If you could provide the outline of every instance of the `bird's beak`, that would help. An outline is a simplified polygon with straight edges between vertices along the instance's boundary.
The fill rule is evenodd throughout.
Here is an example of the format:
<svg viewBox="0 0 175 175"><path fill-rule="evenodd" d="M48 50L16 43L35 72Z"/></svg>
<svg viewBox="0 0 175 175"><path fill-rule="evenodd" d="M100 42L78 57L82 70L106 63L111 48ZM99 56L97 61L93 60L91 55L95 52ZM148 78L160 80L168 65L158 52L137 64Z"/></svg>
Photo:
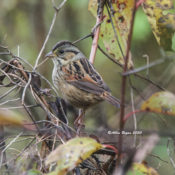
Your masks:
<svg viewBox="0 0 175 175"><path fill-rule="evenodd" d="M55 54L51 51L45 55L45 58L49 57L50 58L56 57L55 56Z"/></svg>

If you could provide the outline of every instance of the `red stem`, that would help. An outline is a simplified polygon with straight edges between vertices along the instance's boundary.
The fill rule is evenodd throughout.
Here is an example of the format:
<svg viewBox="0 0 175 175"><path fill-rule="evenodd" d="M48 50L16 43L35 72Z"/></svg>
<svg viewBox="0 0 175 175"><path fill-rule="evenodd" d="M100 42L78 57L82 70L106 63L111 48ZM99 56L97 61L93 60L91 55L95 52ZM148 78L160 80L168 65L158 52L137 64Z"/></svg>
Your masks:
<svg viewBox="0 0 175 175"><path fill-rule="evenodd" d="M109 148L113 150L113 152L114 150L117 155L118 153L118 152L117 148L111 145L107 145L103 144L103 145L105 148Z"/></svg>
<svg viewBox="0 0 175 175"><path fill-rule="evenodd" d="M103 18L103 10L105 1L98 1L98 8L99 10L97 12L97 16L94 34L94 38L93 38L91 50L89 58L89 60L93 65L95 58L98 45L98 42L100 30L100 23L102 22Z"/></svg>
<svg viewBox="0 0 175 175"><path fill-rule="evenodd" d="M125 115L123 119L124 124L128 118L132 116L132 115L137 113L144 112L143 110L134 110L136 111L132 111Z"/></svg>
<svg viewBox="0 0 175 175"><path fill-rule="evenodd" d="M126 86L127 76L123 76L122 78L121 93L121 102L120 119L120 127L119 144L118 148L119 150L119 154L118 158L119 157L117 161L117 165L120 164L120 157L122 156L120 156L122 152L122 134L121 134L124 127L124 121L123 121L125 113L125 100L126 90ZM124 73L127 71L128 67L129 54L130 50L131 42L133 27L135 12L136 9L134 8L133 11L131 22L130 32L128 36L128 41L127 46L126 57L124 58L125 62L123 70L123 74ZM133 6L135 7L135 5Z"/></svg>
<svg viewBox="0 0 175 175"><path fill-rule="evenodd" d="M142 4L145 0L139 0L136 4L136 9Z"/></svg>
<svg viewBox="0 0 175 175"><path fill-rule="evenodd" d="M89 60L93 65L94 62L97 49L99 36L100 31L100 27L99 25L95 31L93 40L90 54ZM97 17L97 22L96 23L98 23L100 21L102 21L98 18Z"/></svg>

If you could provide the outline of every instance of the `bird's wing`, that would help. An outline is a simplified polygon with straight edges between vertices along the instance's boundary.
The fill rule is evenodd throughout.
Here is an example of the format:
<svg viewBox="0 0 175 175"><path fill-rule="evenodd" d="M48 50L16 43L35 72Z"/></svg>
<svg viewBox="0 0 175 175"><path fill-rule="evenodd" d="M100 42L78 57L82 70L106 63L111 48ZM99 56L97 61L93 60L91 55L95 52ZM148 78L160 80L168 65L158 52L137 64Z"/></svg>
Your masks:
<svg viewBox="0 0 175 175"><path fill-rule="evenodd" d="M99 74L95 69L91 63L85 58L81 58L80 60L72 62L69 66L68 64L69 67L67 67L67 71L63 71L66 72L67 72L66 81L71 84L80 89L91 93L100 95L101 94L106 91L109 92L110 92L110 90Z"/></svg>

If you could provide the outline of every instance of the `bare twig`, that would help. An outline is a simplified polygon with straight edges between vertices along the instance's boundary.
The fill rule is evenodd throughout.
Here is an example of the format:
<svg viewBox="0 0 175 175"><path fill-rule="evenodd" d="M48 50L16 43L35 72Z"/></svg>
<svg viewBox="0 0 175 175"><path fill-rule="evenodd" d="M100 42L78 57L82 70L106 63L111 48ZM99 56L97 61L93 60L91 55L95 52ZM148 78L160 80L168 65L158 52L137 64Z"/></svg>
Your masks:
<svg viewBox="0 0 175 175"><path fill-rule="evenodd" d="M126 76L124 76L122 77L121 92L121 97L120 102L121 102L120 119L120 133L123 133L122 132L122 131L124 127L124 123L123 119L125 114L125 103L126 87L126 83L127 79ZM131 45L131 40L133 28L135 12L135 8L134 8L133 8L131 20L130 32L129 33L127 42L126 57L123 57L126 59L124 59L125 61L123 69L123 73L125 73L127 71L128 67L129 54ZM121 134L119 136L119 157L117 163L118 165L120 162L120 158L122 157L120 157L122 150L122 134ZM133 6L135 7L135 5Z"/></svg>
<svg viewBox="0 0 175 175"><path fill-rule="evenodd" d="M10 61L12 62L10 63L9 63L1 59L0 60L1 62L5 63L5 64L10 66L15 69L25 71L27 73L32 73L32 71L29 71L22 68L20 68L12 64L13 63L16 61L14 60L19 61L15 59Z"/></svg>
<svg viewBox="0 0 175 175"><path fill-rule="evenodd" d="M23 109L25 107L23 106L13 106L15 107L11 106L13 107L8 107L0 108L1 110L8 109ZM27 105L26 107L28 108L39 107L39 105Z"/></svg>
<svg viewBox="0 0 175 175"><path fill-rule="evenodd" d="M151 134L147 139L143 145L143 146L138 149L134 157L134 161L137 162L141 163L152 150L158 142L159 141L159 137L158 135L154 133L155 134Z"/></svg>
<svg viewBox="0 0 175 175"><path fill-rule="evenodd" d="M105 2L105 0L98 0L98 8L97 12L96 25L94 32L94 37L92 42L91 53L90 51L89 61L92 63L94 63L95 58L97 49L99 36L100 30L100 25L103 19L103 10Z"/></svg>
<svg viewBox="0 0 175 175"><path fill-rule="evenodd" d="M130 91L131 101L132 107L132 111L135 111L134 101L134 97L133 90L131 87ZM134 112L133 114L134 128L135 132L137 129L137 124L136 115ZM134 134L134 143L133 145L135 148L136 144L136 140L137 134Z"/></svg>
<svg viewBox="0 0 175 175"><path fill-rule="evenodd" d="M122 74L125 76L126 76L137 73L138 72L139 72L152 67L160 64L164 63L165 59L164 58L162 59L156 60L156 61L141 67L137 68L133 70L128 71Z"/></svg>
<svg viewBox="0 0 175 175"><path fill-rule="evenodd" d="M26 91L31 82L32 78L31 74L29 74L29 78L28 81L25 86L22 94L22 105L23 105L25 101L24 102L25 99Z"/></svg>
<svg viewBox="0 0 175 175"><path fill-rule="evenodd" d="M34 139L30 142L28 144L15 158L13 158L6 162L1 165L5 165L8 164L14 160L15 160L24 153L26 149L28 149L36 138L32 138Z"/></svg>
<svg viewBox="0 0 175 175"><path fill-rule="evenodd" d="M0 106L1 106L7 103L16 101L20 100L20 98L16 98L16 99L7 100L1 103L0 102Z"/></svg>
<svg viewBox="0 0 175 175"><path fill-rule="evenodd" d="M113 62L119 66L122 67L122 63L121 65L118 61L117 63L117 60L113 58L109 55L98 45L98 49L108 58Z"/></svg>
<svg viewBox="0 0 175 175"><path fill-rule="evenodd" d="M8 73L7 73L1 69L0 70L9 80L12 84L19 85L19 83L14 82L11 78ZM12 75L13 77L13 74Z"/></svg>
<svg viewBox="0 0 175 175"><path fill-rule="evenodd" d="M169 145L170 139L168 139L167 146L167 153L171 163L174 169L175 169L175 163L171 155L170 154L170 150Z"/></svg>
<svg viewBox="0 0 175 175"><path fill-rule="evenodd" d="M62 7L63 7L67 0L63 0L61 4L57 7L55 5L54 1L52 0L52 3L55 10L54 16L53 16L49 31L44 42L42 47L39 53L37 58L33 69L35 70L37 67L39 62L39 58L40 59L43 52L45 48L50 36L54 26L57 16L58 13Z"/></svg>
<svg viewBox="0 0 175 175"><path fill-rule="evenodd" d="M21 136L23 132L22 132L18 134L15 138L11 140L9 144L3 149L1 153L5 152L17 139ZM0 165L1 168L3 161L3 154L1 154Z"/></svg>
<svg viewBox="0 0 175 175"><path fill-rule="evenodd" d="M11 92L17 88L18 88L18 85L13 86L10 90L9 90L2 95L0 96L0 100L11 93Z"/></svg>
<svg viewBox="0 0 175 175"><path fill-rule="evenodd" d="M92 37L94 35L91 33L87 35L71 43L74 44L75 44L89 37Z"/></svg>
<svg viewBox="0 0 175 175"><path fill-rule="evenodd" d="M133 75L148 82L155 86L159 89L165 91L166 89L162 87L158 84L150 79L147 78L139 74L135 74Z"/></svg>

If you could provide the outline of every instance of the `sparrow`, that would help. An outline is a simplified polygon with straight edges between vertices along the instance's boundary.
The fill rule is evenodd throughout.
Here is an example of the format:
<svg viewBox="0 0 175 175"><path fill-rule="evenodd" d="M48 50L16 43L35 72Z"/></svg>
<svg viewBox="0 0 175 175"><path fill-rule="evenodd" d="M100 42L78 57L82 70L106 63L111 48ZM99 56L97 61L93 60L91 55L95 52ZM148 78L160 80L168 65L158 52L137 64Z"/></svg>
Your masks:
<svg viewBox="0 0 175 175"><path fill-rule="evenodd" d="M76 120L79 124L79 121L85 113L86 109L96 104L105 100L113 105L118 108L120 107L120 103L118 99L111 95L111 91L95 68L88 60L86 57L75 45L68 41L59 41L46 56L47 57L52 58L54 65L52 75L52 80L55 87L59 90L62 95L62 97L75 107L82 109L82 113Z"/></svg>

